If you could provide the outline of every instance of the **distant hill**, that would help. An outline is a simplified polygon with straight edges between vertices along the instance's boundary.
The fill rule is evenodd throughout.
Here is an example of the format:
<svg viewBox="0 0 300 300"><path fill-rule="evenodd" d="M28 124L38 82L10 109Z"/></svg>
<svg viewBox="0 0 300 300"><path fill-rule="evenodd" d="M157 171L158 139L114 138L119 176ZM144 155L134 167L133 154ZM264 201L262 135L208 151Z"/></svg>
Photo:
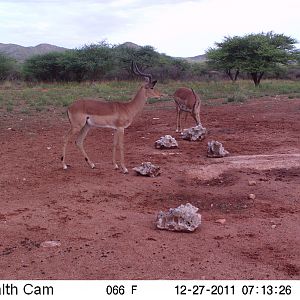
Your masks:
<svg viewBox="0 0 300 300"><path fill-rule="evenodd" d="M124 43L119 45L119 47L125 47L135 49L140 49L141 47L141 46L131 42L126 42Z"/></svg>
<svg viewBox="0 0 300 300"><path fill-rule="evenodd" d="M26 47L14 44L6 44L0 43L0 53L3 53L17 60L18 61L22 62L34 55L45 54L51 52L62 52L68 50L67 48L59 47L54 45L48 44L40 44L36 46L32 47ZM190 62L201 62L206 61L206 55L199 55L194 57L177 57L186 60ZM118 46L120 47L126 47L130 48L137 49L141 48L141 46L131 42L126 42Z"/></svg>
<svg viewBox="0 0 300 300"><path fill-rule="evenodd" d="M0 43L0 52L4 53L18 61L22 62L34 55L45 54L51 52L62 52L68 50L67 48L59 47L54 45L46 44L40 44L36 46L32 47L26 47L14 44L6 44Z"/></svg>
<svg viewBox="0 0 300 300"><path fill-rule="evenodd" d="M205 54L196 56L192 57L187 57L182 59L184 59L190 62L203 62L207 60L207 58Z"/></svg>
<svg viewBox="0 0 300 300"><path fill-rule="evenodd" d="M186 60L191 63L202 62L206 61L207 59L206 55L204 53L203 55L199 55L192 57L177 57L178 59L182 59ZM124 43L119 45L119 47L126 47L130 48L137 49L141 48L141 46L131 42L126 42Z"/></svg>

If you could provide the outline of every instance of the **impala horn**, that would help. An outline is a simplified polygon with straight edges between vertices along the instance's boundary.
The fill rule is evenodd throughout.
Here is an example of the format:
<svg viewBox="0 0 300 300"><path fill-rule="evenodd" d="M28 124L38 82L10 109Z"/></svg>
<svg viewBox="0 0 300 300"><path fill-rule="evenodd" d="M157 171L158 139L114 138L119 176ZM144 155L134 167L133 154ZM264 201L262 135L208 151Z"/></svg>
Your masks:
<svg viewBox="0 0 300 300"><path fill-rule="evenodd" d="M132 60L131 68L132 72L137 75L140 76L144 76L142 77L148 78L149 82L152 82L152 75L150 74L148 74L141 72L137 66L137 64L133 61Z"/></svg>

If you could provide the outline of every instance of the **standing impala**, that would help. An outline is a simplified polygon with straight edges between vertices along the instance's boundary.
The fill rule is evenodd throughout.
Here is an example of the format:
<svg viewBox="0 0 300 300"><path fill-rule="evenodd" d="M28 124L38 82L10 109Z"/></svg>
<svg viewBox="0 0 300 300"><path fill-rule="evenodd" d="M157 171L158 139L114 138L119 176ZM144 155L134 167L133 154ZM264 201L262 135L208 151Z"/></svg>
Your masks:
<svg viewBox="0 0 300 300"><path fill-rule="evenodd" d="M70 138L77 133L79 134L76 140L76 144L82 153L86 161L90 166L91 168L95 168L95 164L90 159L84 149L83 144L85 138L90 128L95 127L106 127L114 129L113 152L112 160L115 169L118 169L119 167L116 161L116 149L119 148L120 154L120 163L123 173L129 173L124 163L124 129L130 126L134 118L143 108L148 98L152 97L159 98L161 94L153 88L157 81L153 81L151 75L143 73L139 70L136 64L132 62L132 70L136 75L143 76L146 81L138 90L132 101L126 103L116 102L106 102L93 99L79 99L69 106L67 113L69 118L71 127L65 136L64 141L62 159L63 169L67 169L67 165L65 161L66 155L66 147Z"/></svg>
<svg viewBox="0 0 300 300"><path fill-rule="evenodd" d="M193 89L185 88L186 87L182 87L178 89L177 89L173 96L176 105L177 119L177 123L176 132L182 132L181 119L181 114L182 112L186 112L186 116L185 121L187 117L187 113L190 113L197 125L201 125L200 116L200 111L201 101L199 97L194 91Z"/></svg>

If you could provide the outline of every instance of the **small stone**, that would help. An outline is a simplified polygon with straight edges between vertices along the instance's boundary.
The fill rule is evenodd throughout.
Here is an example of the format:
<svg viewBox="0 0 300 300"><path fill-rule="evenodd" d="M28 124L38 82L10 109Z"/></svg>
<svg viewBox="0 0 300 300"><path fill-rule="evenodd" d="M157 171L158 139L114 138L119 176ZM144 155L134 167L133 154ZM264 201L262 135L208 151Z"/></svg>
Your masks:
<svg viewBox="0 0 300 300"><path fill-rule="evenodd" d="M61 246L61 243L58 241L45 241L41 243L40 246L45 248L56 247Z"/></svg>
<svg viewBox="0 0 300 300"><path fill-rule="evenodd" d="M226 220L227 219L222 218L224 219L218 219L214 222L216 223L223 224L221 225L225 224Z"/></svg>
<svg viewBox="0 0 300 300"><path fill-rule="evenodd" d="M271 225L271 228L275 229L277 226L278 225L275 224Z"/></svg>
<svg viewBox="0 0 300 300"><path fill-rule="evenodd" d="M255 194L249 194L248 197L249 199L254 200L256 198Z"/></svg>
<svg viewBox="0 0 300 300"><path fill-rule="evenodd" d="M144 162L138 167L134 167L133 170L137 172L137 174L144 176L155 177L159 176L160 174L160 167L158 166L153 165L151 162Z"/></svg>
<svg viewBox="0 0 300 300"><path fill-rule="evenodd" d="M249 186L255 186L256 185L256 181L254 180L249 180L248 183Z"/></svg>
<svg viewBox="0 0 300 300"><path fill-rule="evenodd" d="M203 127L200 125L186 129L184 129L181 135L183 139L191 141L195 141L202 140L206 137L207 133L207 129Z"/></svg>
<svg viewBox="0 0 300 300"><path fill-rule="evenodd" d="M170 135L166 135L162 137L159 140L155 141L155 148L158 149L171 149L178 148L178 144L175 138L174 138Z"/></svg>
<svg viewBox="0 0 300 300"><path fill-rule="evenodd" d="M219 158L224 157L229 155L229 152L225 150L223 146L220 142L216 141L213 140L213 141L208 142L208 143L207 157L214 158Z"/></svg>
<svg viewBox="0 0 300 300"><path fill-rule="evenodd" d="M181 205L176 208L170 208L169 211L165 212L160 211L157 216L156 223L157 228L173 231L193 232L201 223L201 215L197 213L198 209L189 203L185 205Z"/></svg>

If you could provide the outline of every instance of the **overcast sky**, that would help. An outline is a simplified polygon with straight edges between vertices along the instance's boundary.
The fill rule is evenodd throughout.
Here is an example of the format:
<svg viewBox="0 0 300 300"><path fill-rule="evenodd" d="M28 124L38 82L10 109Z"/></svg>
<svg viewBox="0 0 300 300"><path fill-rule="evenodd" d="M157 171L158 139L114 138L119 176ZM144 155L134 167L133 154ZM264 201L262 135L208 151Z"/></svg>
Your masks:
<svg viewBox="0 0 300 300"><path fill-rule="evenodd" d="M105 40L112 44L119 44L128 41L141 45L152 45L158 52L173 56L187 57L202 54L216 42L222 41L225 36L231 36L272 31L290 36L300 41L300 0L199 0L191 1L169 0L122 0L104 1L88 0L84 1L74 0L23 0L7 1L0 0L0 43L11 43L26 46L34 46L41 43L48 43L69 48L78 48L86 44L96 43Z"/></svg>

